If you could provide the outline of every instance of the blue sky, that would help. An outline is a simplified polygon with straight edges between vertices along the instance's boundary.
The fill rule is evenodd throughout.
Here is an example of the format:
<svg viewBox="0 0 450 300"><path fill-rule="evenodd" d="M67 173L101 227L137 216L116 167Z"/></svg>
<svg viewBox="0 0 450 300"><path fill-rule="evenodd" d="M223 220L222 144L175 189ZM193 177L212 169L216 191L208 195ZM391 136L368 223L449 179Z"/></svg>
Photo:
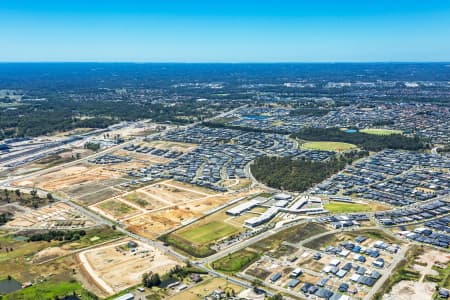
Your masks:
<svg viewBox="0 0 450 300"><path fill-rule="evenodd" d="M160 1L142 0L110 1L96 0L60 0L56 1L38 0L32 1L6 0L0 2L0 61L117 61L150 62L308 62L411 61L450 61L450 0L407 1L401 0L320 1L316 0L304 1L244 1L168 0Z"/></svg>

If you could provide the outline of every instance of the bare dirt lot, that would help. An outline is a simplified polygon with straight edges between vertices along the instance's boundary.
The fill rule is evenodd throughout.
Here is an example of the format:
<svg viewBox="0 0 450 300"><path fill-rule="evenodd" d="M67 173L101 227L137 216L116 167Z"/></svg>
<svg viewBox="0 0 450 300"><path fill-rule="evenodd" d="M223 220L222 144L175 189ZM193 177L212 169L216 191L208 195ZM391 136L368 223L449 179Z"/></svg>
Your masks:
<svg viewBox="0 0 450 300"><path fill-rule="evenodd" d="M164 274L176 265L180 263L173 258L164 254L159 250L155 248L139 242L134 241L139 245L135 248L127 246L128 241L123 241L116 243L87 250L79 253L78 257L83 267L83 271L88 274L95 281L96 285L110 295L129 287L138 284L141 280L143 273L152 271L160 274Z"/></svg>
<svg viewBox="0 0 450 300"><path fill-rule="evenodd" d="M146 214L145 214L129 219L124 222L128 227L129 230L136 233L149 238L155 238L163 233L176 227L187 221L200 216L200 214L196 214L189 210L181 209L177 207L174 207Z"/></svg>
<svg viewBox="0 0 450 300"><path fill-rule="evenodd" d="M42 229L72 228L80 228L92 226L95 224L93 221L81 214L72 207L62 202L59 202L54 204L36 209L27 209L21 214L16 215L14 219L6 223L5 227L31 229L29 228Z"/></svg>
<svg viewBox="0 0 450 300"><path fill-rule="evenodd" d="M109 199L98 203L89 207L93 210L111 219L116 220L121 220L125 218L133 216L139 213L139 210L117 199Z"/></svg>
<svg viewBox="0 0 450 300"><path fill-rule="evenodd" d="M435 291L436 283L424 281L426 275L430 275L434 276L439 275L437 271L432 268L435 264L448 265L450 259L450 255L447 253L433 249L428 249L415 259L415 263L412 267L414 270L420 272L421 278L417 281L408 281L404 280L394 285L389 293L383 296L383 300L401 300L432 299Z"/></svg>
<svg viewBox="0 0 450 300"><path fill-rule="evenodd" d="M146 154L135 152L123 150L118 150L113 153L114 155L126 157L130 157L136 160L141 161L147 162L147 166L157 163L166 163L172 160L167 158L166 158L149 154Z"/></svg>
<svg viewBox="0 0 450 300"><path fill-rule="evenodd" d="M254 190L237 193L220 193L204 188L171 180L165 180L142 187L133 191L117 194L111 198L98 202L88 207L93 210L112 220L122 222L134 232L150 238L154 238L187 222L199 217L208 212L234 199L254 194L261 190Z"/></svg>
<svg viewBox="0 0 450 300"><path fill-rule="evenodd" d="M22 181L15 182L14 185L19 186L31 187L35 186L42 189L52 191L58 191L67 188L72 188L76 185L92 182L99 182L106 180L123 177L123 173L114 169L110 166L99 166L80 163L80 164L37 177L33 177Z"/></svg>
<svg viewBox="0 0 450 300"><path fill-rule="evenodd" d="M171 184L171 181L165 181L165 182L154 184L140 190L144 193L150 197L158 200L162 200L170 203L175 204L186 201L198 199L208 196L208 194L202 192L195 189L195 187L186 187L186 188L174 185Z"/></svg>
<svg viewBox="0 0 450 300"><path fill-rule="evenodd" d="M155 147L155 148L171 150L171 151L175 151L188 152L193 150L198 147L197 146L196 144L177 142L167 141L162 141L158 140L156 141L152 141L145 144L145 146Z"/></svg>
<svg viewBox="0 0 450 300"><path fill-rule="evenodd" d="M402 281L401 281L392 288L391 292L383 296L382 300L425 300L432 299L432 296L435 290L435 284L431 282Z"/></svg>
<svg viewBox="0 0 450 300"><path fill-rule="evenodd" d="M121 191L115 187L129 180L127 172L133 169L143 167L144 163L131 161L123 163L111 165L98 165L86 163L80 163L60 170L56 170L50 173L14 182L14 186L27 187L34 187L49 191L62 193L62 194L77 200L84 204L91 204L121 193Z"/></svg>

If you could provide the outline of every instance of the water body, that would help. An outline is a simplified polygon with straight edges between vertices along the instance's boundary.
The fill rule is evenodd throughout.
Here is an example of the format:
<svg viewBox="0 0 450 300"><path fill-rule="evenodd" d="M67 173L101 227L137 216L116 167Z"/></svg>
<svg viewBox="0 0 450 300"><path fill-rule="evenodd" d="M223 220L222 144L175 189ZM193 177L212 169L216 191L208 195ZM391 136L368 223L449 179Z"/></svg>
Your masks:
<svg viewBox="0 0 450 300"><path fill-rule="evenodd" d="M16 279L7 280L9 279L5 279L0 281L0 294L6 294L11 293L15 291L20 290L22 287L21 283L15 280Z"/></svg>
<svg viewBox="0 0 450 300"><path fill-rule="evenodd" d="M243 117L244 119L255 120L262 120L267 119L267 116L259 115L247 115Z"/></svg>
<svg viewBox="0 0 450 300"><path fill-rule="evenodd" d="M358 131L355 129L348 129L344 131L347 133L355 133Z"/></svg>

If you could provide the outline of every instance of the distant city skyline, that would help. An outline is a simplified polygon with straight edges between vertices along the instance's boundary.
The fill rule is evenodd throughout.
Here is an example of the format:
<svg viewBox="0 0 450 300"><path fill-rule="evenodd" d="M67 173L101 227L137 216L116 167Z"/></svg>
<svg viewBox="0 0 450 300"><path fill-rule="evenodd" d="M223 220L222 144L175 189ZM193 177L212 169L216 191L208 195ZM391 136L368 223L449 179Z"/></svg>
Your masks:
<svg viewBox="0 0 450 300"><path fill-rule="evenodd" d="M450 61L450 2L433 0L425 1L299 1L210 1L176 0L160 1L103 1L19 1L0 2L0 34L3 41L0 50L0 62L225 62L429 62Z"/></svg>

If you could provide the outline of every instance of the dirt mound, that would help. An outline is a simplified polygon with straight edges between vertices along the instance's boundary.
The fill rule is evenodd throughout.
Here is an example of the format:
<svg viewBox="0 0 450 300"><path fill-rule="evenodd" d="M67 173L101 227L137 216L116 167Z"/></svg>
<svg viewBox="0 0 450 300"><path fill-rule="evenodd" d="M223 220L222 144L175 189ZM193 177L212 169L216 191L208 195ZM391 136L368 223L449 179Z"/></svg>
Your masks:
<svg viewBox="0 0 450 300"><path fill-rule="evenodd" d="M33 263L41 263L48 260L63 256L69 252L70 251L62 249L59 247L52 247L45 249L35 254L32 260Z"/></svg>

